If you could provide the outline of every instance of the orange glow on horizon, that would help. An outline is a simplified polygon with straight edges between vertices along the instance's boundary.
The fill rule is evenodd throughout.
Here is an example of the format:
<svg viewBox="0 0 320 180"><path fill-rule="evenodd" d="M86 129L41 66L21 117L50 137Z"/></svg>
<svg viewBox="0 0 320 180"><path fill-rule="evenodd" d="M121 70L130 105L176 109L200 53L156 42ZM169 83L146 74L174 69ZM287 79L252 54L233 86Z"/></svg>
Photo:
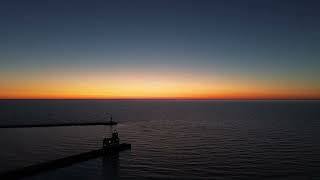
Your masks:
<svg viewBox="0 0 320 180"><path fill-rule="evenodd" d="M29 74L29 76L10 77L10 81L5 78L0 79L1 90L0 93L0 99L320 99L320 87L306 88L310 86L289 85L284 82L270 82L266 81L260 82L246 80L215 75L198 75L183 73L151 73L147 74L131 73L122 72L117 74L112 71L112 74L104 73L95 73L95 74L79 72L80 73L48 73L45 75L41 74Z"/></svg>
<svg viewBox="0 0 320 180"><path fill-rule="evenodd" d="M320 100L320 96L284 96L286 95L280 96L267 96L255 95L257 96L251 95L242 95L236 96L238 95L228 96L192 96L161 96L163 97L153 96L155 97L150 96L146 97L147 96L116 96L112 97L100 96L70 96L64 95L66 96L54 95L45 95L41 96L41 95L36 96L38 95L30 96L32 95L28 96L0 96L0 99L4 99L2 100L9 99L7 100L14 99L72 99L96 99L117 100L171 100Z"/></svg>
<svg viewBox="0 0 320 180"><path fill-rule="evenodd" d="M198 99L202 100L209 99L233 99L237 100L246 99L308 99L320 99L320 95L315 92L295 93L284 93L286 92L274 93L270 92L268 93L264 92L260 92L235 90L231 91L226 89L224 90L208 92L203 91L197 92L186 92L182 90L174 92L174 90L170 91L166 90L162 93L161 90L155 91L151 90L149 91L147 90L139 92L138 90L133 89L131 93L129 89L126 90L120 89L117 91L110 91L105 93L96 91L80 90L72 89L74 90L66 89L65 91L61 90L45 91L47 90L42 89L43 91L40 90L36 91L13 91L0 94L0 99L194 99L194 100Z"/></svg>

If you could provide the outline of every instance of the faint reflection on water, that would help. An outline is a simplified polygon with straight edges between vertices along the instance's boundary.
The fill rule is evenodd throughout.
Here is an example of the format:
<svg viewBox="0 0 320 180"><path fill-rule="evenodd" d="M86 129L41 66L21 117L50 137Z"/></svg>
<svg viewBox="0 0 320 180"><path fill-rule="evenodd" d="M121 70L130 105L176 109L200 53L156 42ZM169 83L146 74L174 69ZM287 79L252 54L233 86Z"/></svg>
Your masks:
<svg viewBox="0 0 320 180"><path fill-rule="evenodd" d="M103 177L104 177L112 179L119 179L119 174L120 164L119 155L112 155L114 156L110 156L101 158L102 160L102 173Z"/></svg>

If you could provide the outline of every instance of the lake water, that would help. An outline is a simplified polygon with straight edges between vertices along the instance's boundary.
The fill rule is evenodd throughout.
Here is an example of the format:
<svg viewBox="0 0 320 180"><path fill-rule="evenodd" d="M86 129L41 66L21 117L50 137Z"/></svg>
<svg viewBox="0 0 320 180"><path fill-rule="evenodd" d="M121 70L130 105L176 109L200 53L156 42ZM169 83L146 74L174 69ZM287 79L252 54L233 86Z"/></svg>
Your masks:
<svg viewBox="0 0 320 180"><path fill-rule="evenodd" d="M320 179L320 101L186 101L116 100L0 100L0 125L17 124L24 124L104 121L107 113L111 113L115 121L120 123L116 126L96 126L0 129L0 172L99 148L101 147L103 137L110 136L113 129L117 129L122 142L128 142L132 144L132 150L121 152L118 157L111 157L99 158L76 164L68 167L47 172L26 179L133 179L161 178L192 179L228 179L232 178L255 179L269 178L274 179Z"/></svg>

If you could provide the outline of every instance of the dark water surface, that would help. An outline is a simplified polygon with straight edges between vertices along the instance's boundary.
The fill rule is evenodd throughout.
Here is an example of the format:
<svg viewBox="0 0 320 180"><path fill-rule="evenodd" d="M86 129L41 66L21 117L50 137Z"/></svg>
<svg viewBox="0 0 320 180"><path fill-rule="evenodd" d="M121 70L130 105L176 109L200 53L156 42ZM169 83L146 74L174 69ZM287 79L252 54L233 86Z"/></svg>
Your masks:
<svg viewBox="0 0 320 180"><path fill-rule="evenodd" d="M26 179L114 179L118 178L129 179L159 178L196 179L215 179L246 178L259 179L263 178L280 179L320 179L320 101L314 101L150 101L135 100L130 101L90 100L0 100L0 124L22 124L102 121L107 112L113 114L114 119L120 123L115 127L120 134L121 141L132 143L132 150L121 152L118 157L100 158L80 163L64 168L37 175ZM0 129L0 141L1 145L0 160L0 172L94 149L100 148L102 138L110 135L112 128L107 126L60 127L9 129Z"/></svg>

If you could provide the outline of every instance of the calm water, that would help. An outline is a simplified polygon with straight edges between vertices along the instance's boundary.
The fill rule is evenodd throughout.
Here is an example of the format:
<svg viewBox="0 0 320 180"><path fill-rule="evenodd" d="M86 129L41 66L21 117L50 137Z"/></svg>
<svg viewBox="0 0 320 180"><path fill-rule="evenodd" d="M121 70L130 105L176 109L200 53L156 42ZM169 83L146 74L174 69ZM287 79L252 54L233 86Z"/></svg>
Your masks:
<svg viewBox="0 0 320 180"><path fill-rule="evenodd" d="M27 179L92 179L121 178L126 179L161 178L198 179L262 178L281 179L320 179L320 101L189 101L137 101L77 100L33 100L9 101L1 100L0 105L0 124L21 124L67 122L83 122L103 120L106 112L112 113L115 120L120 123L116 128L120 134L121 141L132 143L132 150L121 152L118 157L100 158L73 165L65 168L44 173ZM10 129L0 129L0 141L1 145L0 160L0 172L77 153L99 148L103 137L109 136L113 128L106 126L92 126L90 127L62 127L40 128Z"/></svg>

